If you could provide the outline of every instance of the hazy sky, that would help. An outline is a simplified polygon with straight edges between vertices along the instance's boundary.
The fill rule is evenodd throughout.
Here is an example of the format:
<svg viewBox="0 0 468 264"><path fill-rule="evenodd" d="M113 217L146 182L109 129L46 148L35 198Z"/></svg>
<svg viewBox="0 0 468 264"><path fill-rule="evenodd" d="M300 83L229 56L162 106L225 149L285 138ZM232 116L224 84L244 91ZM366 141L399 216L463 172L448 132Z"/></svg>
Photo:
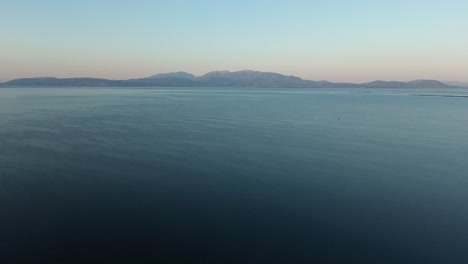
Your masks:
<svg viewBox="0 0 468 264"><path fill-rule="evenodd" d="M51 76L64 77L81 77L86 76L119 79L149 76L157 73L183 70L199 75L212 70L238 70L247 69L278 72L315 80L346 81L361 82L379 79L388 80L409 80L423 78L468 81L468 0L325 0L263 0L192 0L127 0L84 0L78 1L56 0L0 0L0 81L23 77Z"/></svg>

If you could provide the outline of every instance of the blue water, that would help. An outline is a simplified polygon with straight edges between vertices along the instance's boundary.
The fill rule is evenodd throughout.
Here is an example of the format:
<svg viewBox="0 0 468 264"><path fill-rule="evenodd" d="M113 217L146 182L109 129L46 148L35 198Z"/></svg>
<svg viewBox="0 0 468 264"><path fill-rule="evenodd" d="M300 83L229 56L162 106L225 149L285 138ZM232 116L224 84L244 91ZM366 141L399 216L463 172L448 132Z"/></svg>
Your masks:
<svg viewBox="0 0 468 264"><path fill-rule="evenodd" d="M468 95L468 90L330 89L181 89L1 88L0 94L0 259L10 260L1 263L121 263L284 263L468 263L468 99L461 97L415 96L420 94L439 95Z"/></svg>

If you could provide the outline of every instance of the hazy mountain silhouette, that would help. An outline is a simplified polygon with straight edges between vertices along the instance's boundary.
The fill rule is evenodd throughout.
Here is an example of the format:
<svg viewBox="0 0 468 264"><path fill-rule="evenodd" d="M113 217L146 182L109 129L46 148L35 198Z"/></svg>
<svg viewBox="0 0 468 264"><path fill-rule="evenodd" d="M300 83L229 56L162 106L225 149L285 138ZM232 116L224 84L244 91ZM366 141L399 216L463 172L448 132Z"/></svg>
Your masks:
<svg viewBox="0 0 468 264"><path fill-rule="evenodd" d="M466 87L468 87L468 82L452 81L441 81L444 83L451 86Z"/></svg>
<svg viewBox="0 0 468 264"><path fill-rule="evenodd" d="M435 80L417 80L408 82L386 81L379 81L381 80L377 81L366 83L361 84L362 87L377 88L446 88L451 86Z"/></svg>
<svg viewBox="0 0 468 264"><path fill-rule="evenodd" d="M224 71L214 71L198 77L190 73L182 72L165 73L137 79L119 80L112 80L96 78L59 78L49 77L16 79L3 83L3 86L92 86L103 87L107 86L116 87L247 87L270 88L357 88L361 87L368 88L442 88L455 87L435 80L417 80L409 82L385 81L377 81L359 84L353 83L334 83L326 81L319 81L305 80L295 76L288 76L277 73L245 70L236 72Z"/></svg>
<svg viewBox="0 0 468 264"><path fill-rule="evenodd" d="M157 74L146 78L152 79L171 78L178 78L194 80L196 77L196 76L190 73L185 72L181 71L182 72L177 72L165 73Z"/></svg>
<svg viewBox="0 0 468 264"><path fill-rule="evenodd" d="M16 79L3 83L3 85L11 85L20 86L24 85L39 86L116 86L121 81L116 81L104 79L96 78L66 78L44 77L40 77L36 78L24 78Z"/></svg>

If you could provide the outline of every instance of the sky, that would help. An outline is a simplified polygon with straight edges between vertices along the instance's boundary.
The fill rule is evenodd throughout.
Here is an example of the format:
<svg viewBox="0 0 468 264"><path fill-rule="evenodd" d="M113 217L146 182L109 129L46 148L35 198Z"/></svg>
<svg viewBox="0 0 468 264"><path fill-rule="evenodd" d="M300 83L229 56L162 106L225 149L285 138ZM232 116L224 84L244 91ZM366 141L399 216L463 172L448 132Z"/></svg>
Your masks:
<svg viewBox="0 0 468 264"><path fill-rule="evenodd" d="M231 0L184 0L83 0L79 1L63 0L0 0L0 82L16 78L52 76L59 77L95 77L115 79L139 78L165 72L185 71L201 75L213 70L225 70L236 71L245 69L276 72L313 80L326 80L338 82L363 82L377 80L392 80L407 81L417 79L430 79L468 81L468 0L462 0L325 0Z"/></svg>

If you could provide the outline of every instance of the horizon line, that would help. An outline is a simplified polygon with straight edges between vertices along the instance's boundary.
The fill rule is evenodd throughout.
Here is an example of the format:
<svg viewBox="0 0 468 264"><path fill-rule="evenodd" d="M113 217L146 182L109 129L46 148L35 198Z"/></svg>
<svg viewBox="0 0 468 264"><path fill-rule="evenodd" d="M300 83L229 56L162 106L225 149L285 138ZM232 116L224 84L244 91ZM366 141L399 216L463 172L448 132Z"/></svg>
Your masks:
<svg viewBox="0 0 468 264"><path fill-rule="evenodd" d="M176 71L162 72L147 76L134 78L119 79L99 77L85 76L62 77L48 76L23 77L15 78L4 81L0 83L1 84L11 81L21 79L35 79L46 78L67 79L71 79L75 78L80 79L82 78L99 79L117 81L123 81L128 80L149 78L153 76L160 75L178 73L184 73L193 75L196 78L201 77L207 74L215 72L225 72L229 73L246 72L271 73L291 77L296 77L306 81L326 82L337 83L363 84L380 81L387 82L406 82L404 83L415 81L427 80L443 82L449 82L468 83L467 81L451 80L443 80L428 78L419 78L407 80L381 79L376 79L369 81L362 82L344 81L331 81L324 79L315 79L315 80L303 78L296 75L289 75L271 71L262 71L247 69L245 70L239 70L235 71L227 70L214 70L206 72L205 74L197 75L187 71Z"/></svg>

